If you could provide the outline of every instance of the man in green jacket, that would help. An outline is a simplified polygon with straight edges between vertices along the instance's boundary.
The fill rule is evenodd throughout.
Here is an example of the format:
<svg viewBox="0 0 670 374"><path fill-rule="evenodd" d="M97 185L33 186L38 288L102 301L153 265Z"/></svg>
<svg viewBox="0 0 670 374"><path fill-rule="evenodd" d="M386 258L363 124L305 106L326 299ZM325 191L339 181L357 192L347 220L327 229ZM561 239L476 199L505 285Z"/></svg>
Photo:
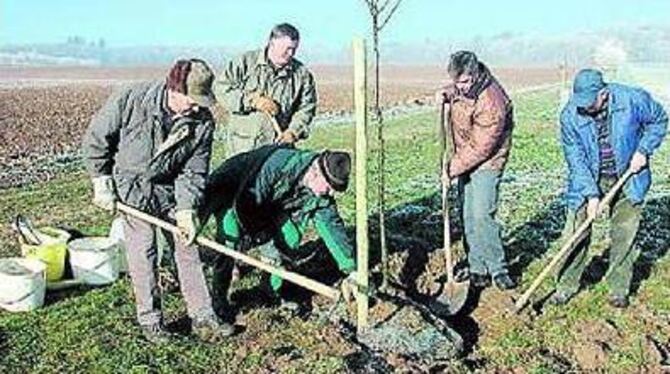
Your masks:
<svg viewBox="0 0 670 374"><path fill-rule="evenodd" d="M230 61L215 82L214 89L218 100L229 112L229 123L225 126L227 133L227 154L230 156L257 148L274 142L292 144L308 137L317 104L317 97L314 79L311 73L301 62L294 58L300 39L298 30L290 24L285 23L275 26L271 31L267 45L264 49L250 51Z"/></svg>
<svg viewBox="0 0 670 374"><path fill-rule="evenodd" d="M241 251L263 245L276 255L275 260L281 261L292 258L301 250L300 245L306 229L312 224L325 244L340 270L353 280L355 267L353 244L345 232L344 224L338 213L333 193L346 190L349 180L351 161L348 153L325 151L320 153L277 145L268 145L253 151L243 153L227 160L210 175L206 192L207 200L203 214L208 217L212 213L216 218L217 236L219 241ZM225 306L233 265L232 259L221 255L214 262L213 296L219 307ZM276 296L283 279L273 275L270 279L270 285Z"/></svg>

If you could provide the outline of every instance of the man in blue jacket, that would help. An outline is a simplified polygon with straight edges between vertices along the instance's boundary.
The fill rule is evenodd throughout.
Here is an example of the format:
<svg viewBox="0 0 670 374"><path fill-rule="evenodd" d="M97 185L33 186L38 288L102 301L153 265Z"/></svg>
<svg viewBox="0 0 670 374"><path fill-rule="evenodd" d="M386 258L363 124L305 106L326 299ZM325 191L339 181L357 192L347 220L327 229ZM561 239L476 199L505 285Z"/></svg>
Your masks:
<svg viewBox="0 0 670 374"><path fill-rule="evenodd" d="M596 215L601 198L629 167L634 174L609 206L611 225L611 246L609 256L609 268L606 278L610 292L610 304L620 309L629 305L628 296L635 261L640 252L633 247L640 221L643 201L651 183L650 158L665 136L668 119L667 114L659 103L653 100L649 93L641 89L603 81L602 73L592 69L584 69L575 76L572 96L561 113L561 141L568 168L568 182L566 197L569 210L564 235L569 236L588 218ZM590 231L573 250L558 273L557 290L550 301L555 304L565 304L579 289L581 276L587 264Z"/></svg>

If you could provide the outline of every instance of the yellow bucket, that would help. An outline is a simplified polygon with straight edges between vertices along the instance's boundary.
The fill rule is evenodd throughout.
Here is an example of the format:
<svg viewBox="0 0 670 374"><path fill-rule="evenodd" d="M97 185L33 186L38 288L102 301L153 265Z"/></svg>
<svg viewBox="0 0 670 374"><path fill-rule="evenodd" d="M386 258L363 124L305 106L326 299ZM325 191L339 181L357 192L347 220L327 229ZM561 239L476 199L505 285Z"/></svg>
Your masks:
<svg viewBox="0 0 670 374"><path fill-rule="evenodd" d="M38 228L36 234L43 244L37 245L31 245L21 241L21 250L23 257L43 261L46 265L46 278L48 282L54 282L62 279L64 271L65 260L67 252L67 243L71 235L66 231L50 227Z"/></svg>

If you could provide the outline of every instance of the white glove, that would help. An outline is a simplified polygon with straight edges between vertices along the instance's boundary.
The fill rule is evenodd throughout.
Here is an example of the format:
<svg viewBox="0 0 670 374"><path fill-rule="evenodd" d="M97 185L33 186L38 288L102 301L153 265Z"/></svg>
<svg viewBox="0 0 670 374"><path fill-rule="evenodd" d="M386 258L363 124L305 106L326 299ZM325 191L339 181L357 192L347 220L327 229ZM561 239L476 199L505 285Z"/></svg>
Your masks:
<svg viewBox="0 0 670 374"><path fill-rule="evenodd" d="M93 190L93 204L103 209L113 212L115 211L115 206L118 199L117 198L115 190L114 182L111 176L106 175L104 176L92 178Z"/></svg>
<svg viewBox="0 0 670 374"><path fill-rule="evenodd" d="M180 230L181 236L183 241L188 245L192 245L195 241L199 228L199 224L197 215L195 210L180 210L175 212L175 218L177 226Z"/></svg>

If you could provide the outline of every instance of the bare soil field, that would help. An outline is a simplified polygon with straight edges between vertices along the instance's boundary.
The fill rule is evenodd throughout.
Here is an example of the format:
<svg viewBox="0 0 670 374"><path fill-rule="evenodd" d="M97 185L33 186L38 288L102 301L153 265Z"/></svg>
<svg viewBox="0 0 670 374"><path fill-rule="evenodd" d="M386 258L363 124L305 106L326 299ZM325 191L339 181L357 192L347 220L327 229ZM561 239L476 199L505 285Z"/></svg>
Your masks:
<svg viewBox="0 0 670 374"><path fill-rule="evenodd" d="M114 68L88 67L19 67L3 66L0 70L0 188L22 184L27 172L41 180L49 177L51 168L44 165L53 163L54 158L68 160L78 149L82 135L92 116L103 103L114 87L142 80L159 79L165 74L166 67L118 67ZM382 103L384 107L422 106L430 103L431 93L444 81L444 68L437 66L387 66L382 69ZM319 92L319 115L325 118L335 118L350 112L352 107L352 68L347 66L313 66ZM501 68L494 71L509 91L555 83L560 79L559 69L547 68ZM223 117L223 111L219 108L216 112L218 119Z"/></svg>

